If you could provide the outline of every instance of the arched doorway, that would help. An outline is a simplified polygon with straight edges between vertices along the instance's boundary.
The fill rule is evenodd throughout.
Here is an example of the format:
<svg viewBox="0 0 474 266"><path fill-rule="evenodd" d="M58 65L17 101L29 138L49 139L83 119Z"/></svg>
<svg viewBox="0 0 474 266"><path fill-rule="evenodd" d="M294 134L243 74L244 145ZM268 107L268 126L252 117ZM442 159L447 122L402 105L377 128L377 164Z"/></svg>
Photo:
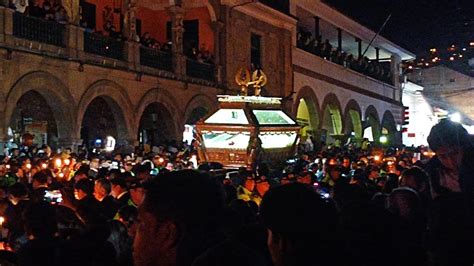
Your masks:
<svg viewBox="0 0 474 266"><path fill-rule="evenodd" d="M299 103L297 109L296 120L298 124L302 127L300 133L303 142L309 136L316 137L319 124L319 112L315 104L312 99L304 97L305 98L300 98Z"/></svg>
<svg viewBox="0 0 474 266"><path fill-rule="evenodd" d="M54 149L58 147L58 127L54 113L44 97L39 93L32 90L22 95L16 104L9 124L11 136L8 136L16 143L20 143L22 134L27 133L34 135L34 144L40 146L43 144L47 144Z"/></svg>
<svg viewBox="0 0 474 266"><path fill-rule="evenodd" d="M144 110L141 116L139 125L138 138L140 145L143 145L147 144L151 146L156 146L176 140L175 132L176 132L175 124L171 115L167 108L163 104L155 102L148 105Z"/></svg>
<svg viewBox="0 0 474 266"><path fill-rule="evenodd" d="M382 135L385 135L387 138L387 144L390 145L397 144L401 144L401 140L398 134L398 132L396 126L395 120L392 113L391 112L387 110L384 114L382 120Z"/></svg>
<svg viewBox="0 0 474 266"><path fill-rule="evenodd" d="M191 144L191 143L194 138L194 130L196 123L207 115L209 114L209 108L208 108L204 106L199 106L192 109L192 110L186 119L185 125L184 126L183 137L183 141L187 143L187 144Z"/></svg>
<svg viewBox="0 0 474 266"><path fill-rule="evenodd" d="M361 116L361 111L359 106L355 100L350 100L346 106L344 114L344 135L351 137L351 142L357 145L362 141L363 133L363 128Z"/></svg>
<svg viewBox="0 0 474 266"><path fill-rule="evenodd" d="M362 138L363 131L362 130L362 126L360 113L358 111L351 109L352 110L348 110L347 115L345 118L345 128L344 133L349 136L355 141L360 141Z"/></svg>
<svg viewBox="0 0 474 266"><path fill-rule="evenodd" d="M105 96L100 96L93 99L88 105L83 116L81 126L81 139L83 140L83 144L88 148L104 148L107 137L112 137L117 140L117 143L120 144L128 138L127 127L122 109L112 98Z"/></svg>
<svg viewBox="0 0 474 266"><path fill-rule="evenodd" d="M322 131L322 135L321 139L325 140L326 144L335 144L336 146L340 146L344 140L342 132L343 126L340 104L335 94L330 94L326 96L323 105L323 117L321 127Z"/></svg>
<svg viewBox="0 0 474 266"><path fill-rule="evenodd" d="M8 92L1 108L4 108L3 123L2 127L5 133L9 132L10 138L13 134L13 128L20 134L20 129L25 129L26 124L31 123L26 129L36 131L37 133L35 144L40 145L44 143L50 144L54 148L72 148L78 137L77 128L74 122L76 111L74 99L69 90L59 78L49 73L40 71L36 71L25 74L15 82L13 87ZM44 125L41 125L41 121L47 122L46 130ZM40 141L40 136L45 137ZM31 118L25 120L22 118Z"/></svg>
<svg viewBox="0 0 474 266"><path fill-rule="evenodd" d="M363 137L368 139L369 141L374 142L379 142L379 141L381 134L381 129L379 117L377 111L374 106L371 105L366 109L365 114L365 120L364 135Z"/></svg>

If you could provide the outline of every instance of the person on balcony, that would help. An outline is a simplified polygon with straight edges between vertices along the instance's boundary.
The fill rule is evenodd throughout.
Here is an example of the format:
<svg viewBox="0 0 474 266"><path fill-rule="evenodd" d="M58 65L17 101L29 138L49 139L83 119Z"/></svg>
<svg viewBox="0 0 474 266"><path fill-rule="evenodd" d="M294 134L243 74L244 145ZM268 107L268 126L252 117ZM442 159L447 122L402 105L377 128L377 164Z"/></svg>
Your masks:
<svg viewBox="0 0 474 266"><path fill-rule="evenodd" d="M140 42L144 47L153 48L156 42L151 36L149 32L145 32L141 38L140 37Z"/></svg>
<svg viewBox="0 0 474 266"><path fill-rule="evenodd" d="M85 32L90 33L94 32L94 30L88 25L87 21L83 21L81 24L81 27L83 27L85 31Z"/></svg>
<svg viewBox="0 0 474 266"><path fill-rule="evenodd" d="M49 1L45 1L44 3L43 1L43 11L45 20L52 21L56 20L55 19L55 14L54 10L53 10L50 2Z"/></svg>
<svg viewBox="0 0 474 266"><path fill-rule="evenodd" d="M333 48L328 39L326 39L323 45L322 54L323 57L327 60L329 60L331 55L332 48Z"/></svg>
<svg viewBox="0 0 474 266"><path fill-rule="evenodd" d="M25 13L29 3L28 4L28 0L12 0L12 8L16 10L17 12L21 13Z"/></svg>
<svg viewBox="0 0 474 266"><path fill-rule="evenodd" d="M33 17L42 18L44 17L43 9L41 8L35 0L30 0L30 4L26 9L26 14Z"/></svg>
<svg viewBox="0 0 474 266"><path fill-rule="evenodd" d="M55 19L57 23L63 24L67 24L68 20L67 12L66 12L65 8L61 6L55 14Z"/></svg>
<svg viewBox="0 0 474 266"><path fill-rule="evenodd" d="M112 25L109 31L109 36L114 39L119 40L119 41L122 40L122 36L120 32L116 30L115 26Z"/></svg>
<svg viewBox="0 0 474 266"><path fill-rule="evenodd" d="M311 47L311 52L316 55L319 56L321 56L322 48L322 43L320 38L317 38L313 43L313 47Z"/></svg>

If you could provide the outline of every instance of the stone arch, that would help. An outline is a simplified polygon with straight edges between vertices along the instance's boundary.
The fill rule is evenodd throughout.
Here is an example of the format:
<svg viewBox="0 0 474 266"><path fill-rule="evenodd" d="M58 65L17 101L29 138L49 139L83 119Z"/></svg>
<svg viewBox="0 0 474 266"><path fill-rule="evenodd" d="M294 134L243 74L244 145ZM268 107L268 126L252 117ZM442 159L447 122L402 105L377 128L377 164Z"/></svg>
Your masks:
<svg viewBox="0 0 474 266"><path fill-rule="evenodd" d="M210 0L190 1L183 1L183 3L176 3L177 1L170 0L170 6L175 6L173 5L179 4L184 8L188 8L188 6L192 6L189 3L195 4L202 5L206 7L208 11L208 13L210 17L213 22L217 21L217 16L216 12L217 8L214 7L220 5L214 1Z"/></svg>
<svg viewBox="0 0 474 266"><path fill-rule="evenodd" d="M117 128L118 140L121 141L128 141L130 145L134 135L133 126L134 113L132 104L125 88L114 82L109 80L98 80L89 86L82 96L79 102L77 114L77 127L80 129L87 109L93 100L100 98L104 99L111 110L113 114Z"/></svg>
<svg viewBox="0 0 474 266"><path fill-rule="evenodd" d="M373 105L369 105L366 109L364 115L364 129L366 129L370 127L372 130L373 141L378 141L381 134L380 118L379 117L378 112L374 106Z"/></svg>
<svg viewBox="0 0 474 266"><path fill-rule="evenodd" d="M57 124L59 141L64 143L72 141L77 135L77 128L73 123L76 111L74 99L66 85L58 78L52 74L42 71L36 71L25 74L18 79L6 95L4 103L3 118L4 116L3 126L5 130L9 127L16 105L22 96L31 91L34 91L40 94L45 100L51 109Z"/></svg>
<svg viewBox="0 0 474 266"><path fill-rule="evenodd" d="M210 97L206 95L202 94L198 94L191 98L188 102L185 108L185 111L183 119L184 122L187 122L190 118L192 116L193 110L197 110L195 109L202 107L206 108L207 113L206 115L210 114L217 110L217 106L218 106L217 100L214 100Z"/></svg>
<svg viewBox="0 0 474 266"><path fill-rule="evenodd" d="M179 104L175 99L173 95L164 89L160 88L153 88L148 91L145 94L140 100L134 112L137 119L135 120L134 129L135 135L138 135L140 124L140 119L148 106L154 103L157 103L161 105L166 109L170 116L170 121L173 121L173 129L170 129L178 141L181 138L180 133L184 127L183 114L182 116L183 111L179 109Z"/></svg>
<svg viewBox="0 0 474 266"><path fill-rule="evenodd" d="M381 133L386 133L385 135L387 136L389 145L390 144L394 144L399 143L400 140L397 133L398 133L394 116L390 110L386 110L383 115L382 121L381 123L382 131L385 130L388 132L383 132Z"/></svg>
<svg viewBox="0 0 474 266"><path fill-rule="evenodd" d="M218 21L217 20L217 15L215 10L216 10L211 2L212 1L205 1L205 3L209 13L210 18L211 16L211 21L214 22Z"/></svg>
<svg viewBox="0 0 474 266"><path fill-rule="evenodd" d="M330 93L326 95L326 96L323 102L321 111L322 115L322 119L321 128L324 134L326 134L326 142L330 143L332 142L336 143L336 138L342 134L343 125L342 114L342 110L340 102L336 95L334 93Z"/></svg>
<svg viewBox="0 0 474 266"><path fill-rule="evenodd" d="M353 99L351 99L346 105L344 112L344 133L348 135L350 135L353 131L355 139L361 139L363 135L363 131L362 120L361 116L362 112L360 107L358 103Z"/></svg>
<svg viewBox="0 0 474 266"><path fill-rule="evenodd" d="M292 108L293 110L293 115L297 121L302 127L300 134L303 138L308 135L311 135L317 139L320 139L320 133L319 126L320 128L321 117L319 103L318 99L311 87L305 86L300 89L297 96Z"/></svg>

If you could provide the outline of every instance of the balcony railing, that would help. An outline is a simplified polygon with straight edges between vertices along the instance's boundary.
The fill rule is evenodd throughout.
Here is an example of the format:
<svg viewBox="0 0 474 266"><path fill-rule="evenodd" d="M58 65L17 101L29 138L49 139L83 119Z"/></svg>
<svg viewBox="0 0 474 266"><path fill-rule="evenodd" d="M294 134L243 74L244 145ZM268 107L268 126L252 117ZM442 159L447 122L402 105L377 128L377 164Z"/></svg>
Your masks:
<svg viewBox="0 0 474 266"><path fill-rule="evenodd" d="M169 52L165 52L158 49L149 48L141 46L140 49L140 64L146 66L172 72L172 54Z"/></svg>
<svg viewBox="0 0 474 266"><path fill-rule="evenodd" d="M215 75L215 66L212 64L202 63L195 60L189 59L187 59L186 66L186 72L187 76L206 80L214 82L216 78Z"/></svg>
<svg viewBox="0 0 474 266"><path fill-rule="evenodd" d="M119 60L124 60L124 42L116 39L104 36L94 33L84 32L84 50L87 52L107 57Z"/></svg>
<svg viewBox="0 0 474 266"><path fill-rule="evenodd" d="M393 85L392 76L390 69L390 65L386 62L380 62L368 60L365 58L357 59L352 55L330 48L325 47L323 43L313 38L309 39L302 38L300 34L297 43L297 47L307 52L311 53L324 59L343 66L350 69L388 84Z"/></svg>
<svg viewBox="0 0 474 266"><path fill-rule="evenodd" d="M64 40L65 32L65 26L56 22L52 21L46 21L46 20L34 17L26 16L23 14L16 12L13 15L13 35L16 37L49 44L58 46L65 47L65 38Z"/></svg>

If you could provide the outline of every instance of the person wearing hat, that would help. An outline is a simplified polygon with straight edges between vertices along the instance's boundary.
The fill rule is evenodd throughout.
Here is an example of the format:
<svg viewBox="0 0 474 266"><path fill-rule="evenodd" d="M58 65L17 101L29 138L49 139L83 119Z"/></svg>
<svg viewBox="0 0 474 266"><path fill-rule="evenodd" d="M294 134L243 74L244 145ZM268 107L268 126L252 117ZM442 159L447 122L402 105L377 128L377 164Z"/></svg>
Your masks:
<svg viewBox="0 0 474 266"><path fill-rule="evenodd" d="M144 199L145 191L144 187L142 184L142 183L137 180L133 182L132 182L129 187L130 198L128 202L129 207L130 206L137 207L142 203Z"/></svg>

